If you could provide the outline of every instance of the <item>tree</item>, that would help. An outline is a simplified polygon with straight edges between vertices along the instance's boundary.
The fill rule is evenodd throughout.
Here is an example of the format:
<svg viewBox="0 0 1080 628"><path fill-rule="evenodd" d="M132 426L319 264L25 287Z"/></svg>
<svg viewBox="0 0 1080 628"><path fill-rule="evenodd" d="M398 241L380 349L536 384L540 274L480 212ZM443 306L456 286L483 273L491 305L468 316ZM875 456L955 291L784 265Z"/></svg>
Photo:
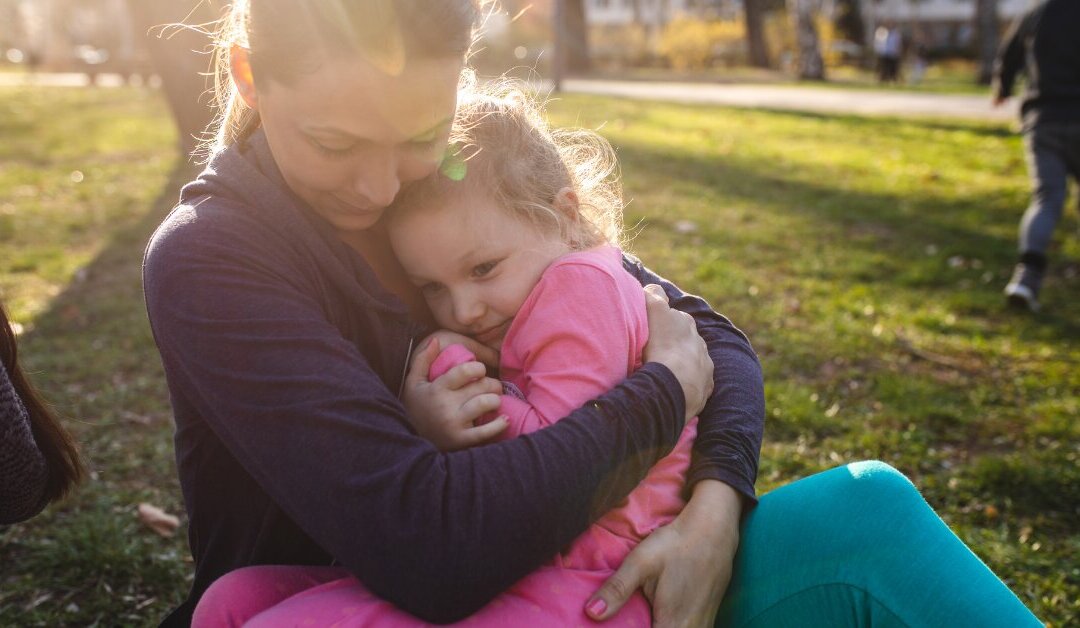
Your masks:
<svg viewBox="0 0 1080 628"><path fill-rule="evenodd" d="M564 68L569 72L579 73L587 71L590 67L590 60L588 42L588 31L585 16L585 0L555 0L563 4L561 31L561 40L564 45L563 55Z"/></svg>
<svg viewBox="0 0 1080 628"><path fill-rule="evenodd" d="M744 0L744 15L747 50L750 64L755 67L768 68L770 64L764 29L764 11L763 0Z"/></svg>
<svg viewBox="0 0 1080 628"><path fill-rule="evenodd" d="M834 21L837 32L847 41L862 45L866 42L866 30L859 0L838 0L836 3Z"/></svg>
<svg viewBox="0 0 1080 628"><path fill-rule="evenodd" d="M997 6L997 0L977 0L975 7L975 29L977 34L979 61L979 67L977 79L980 85L988 85L992 82L994 64L998 46L999 24Z"/></svg>
<svg viewBox="0 0 1080 628"><path fill-rule="evenodd" d="M224 3L219 1L127 0L137 39L143 39L155 71L161 78L163 91L177 127L179 149L185 154L189 154L196 149L214 113L206 95L211 87L206 75L209 68L209 55L203 54L211 43L208 37L190 28L168 28L177 23L206 25L220 18Z"/></svg>
<svg viewBox="0 0 1080 628"><path fill-rule="evenodd" d="M817 0L787 0L787 6L796 39L797 75L800 80L825 80L825 71L824 64L820 49L820 42L814 20L817 7Z"/></svg>

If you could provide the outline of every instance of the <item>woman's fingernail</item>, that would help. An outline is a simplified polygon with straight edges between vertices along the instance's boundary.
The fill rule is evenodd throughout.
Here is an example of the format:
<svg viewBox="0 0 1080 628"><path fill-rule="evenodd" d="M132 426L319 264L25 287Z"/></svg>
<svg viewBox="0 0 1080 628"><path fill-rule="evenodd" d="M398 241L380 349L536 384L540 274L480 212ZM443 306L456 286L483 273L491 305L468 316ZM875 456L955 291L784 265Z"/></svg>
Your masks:
<svg viewBox="0 0 1080 628"><path fill-rule="evenodd" d="M587 612L594 617L598 617L603 615L607 608L606 602L601 598L596 598L588 603L586 607Z"/></svg>

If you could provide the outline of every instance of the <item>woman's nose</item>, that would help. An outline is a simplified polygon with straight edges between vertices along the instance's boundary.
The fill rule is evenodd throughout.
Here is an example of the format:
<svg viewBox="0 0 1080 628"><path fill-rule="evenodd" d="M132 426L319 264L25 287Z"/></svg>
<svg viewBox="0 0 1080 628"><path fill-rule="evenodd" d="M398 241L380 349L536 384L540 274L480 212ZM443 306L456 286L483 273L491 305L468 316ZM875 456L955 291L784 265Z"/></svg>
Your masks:
<svg viewBox="0 0 1080 628"><path fill-rule="evenodd" d="M398 170L398 158L390 151L383 152L381 150L359 164L359 171L355 174L354 192L377 207L384 208L390 205L400 190L401 182Z"/></svg>

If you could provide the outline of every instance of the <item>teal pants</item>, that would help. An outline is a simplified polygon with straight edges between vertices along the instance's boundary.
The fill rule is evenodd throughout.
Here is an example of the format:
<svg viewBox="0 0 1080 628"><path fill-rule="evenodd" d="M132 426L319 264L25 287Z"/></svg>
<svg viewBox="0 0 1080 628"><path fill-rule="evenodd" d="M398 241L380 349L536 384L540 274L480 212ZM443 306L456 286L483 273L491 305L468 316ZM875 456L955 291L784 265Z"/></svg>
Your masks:
<svg viewBox="0 0 1080 628"><path fill-rule="evenodd" d="M795 482L764 495L744 521L732 579L715 624L719 627L852 627L874 626L1016 628L1043 626L1023 604L938 517L907 478L885 463L871 461L846 465Z"/></svg>

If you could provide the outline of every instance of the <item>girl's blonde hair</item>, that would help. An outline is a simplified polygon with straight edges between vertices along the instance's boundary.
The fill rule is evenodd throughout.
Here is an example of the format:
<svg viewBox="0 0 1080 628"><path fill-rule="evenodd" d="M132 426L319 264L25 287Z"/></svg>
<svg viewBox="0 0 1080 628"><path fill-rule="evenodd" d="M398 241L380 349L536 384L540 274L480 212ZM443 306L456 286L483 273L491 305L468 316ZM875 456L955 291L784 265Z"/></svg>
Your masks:
<svg viewBox="0 0 1080 628"><path fill-rule="evenodd" d="M493 8L493 0L234 0L217 26L214 38L214 102L217 113L201 152L207 160L237 141L249 136L260 124L257 112L247 107L238 93L231 77L230 57L233 46L241 46L249 51L255 81L272 81L287 85L301 76L318 68L322 54L358 54L384 71L393 74L403 71L409 58L466 57L485 14Z"/></svg>
<svg viewBox="0 0 1080 628"><path fill-rule="evenodd" d="M461 91L446 156L437 172L418 182L407 185L398 196L388 214L392 220L399 215L426 208L438 208L440 198L466 190L479 191L519 217L539 226L557 228L563 241L574 250L583 250L607 243L625 247L622 225L623 202L617 160L613 149L607 140L591 130L552 128L544 118L543 105L520 82L504 79L477 86L474 81ZM567 216L556 208L556 197L565 187L577 194L578 216Z"/></svg>

